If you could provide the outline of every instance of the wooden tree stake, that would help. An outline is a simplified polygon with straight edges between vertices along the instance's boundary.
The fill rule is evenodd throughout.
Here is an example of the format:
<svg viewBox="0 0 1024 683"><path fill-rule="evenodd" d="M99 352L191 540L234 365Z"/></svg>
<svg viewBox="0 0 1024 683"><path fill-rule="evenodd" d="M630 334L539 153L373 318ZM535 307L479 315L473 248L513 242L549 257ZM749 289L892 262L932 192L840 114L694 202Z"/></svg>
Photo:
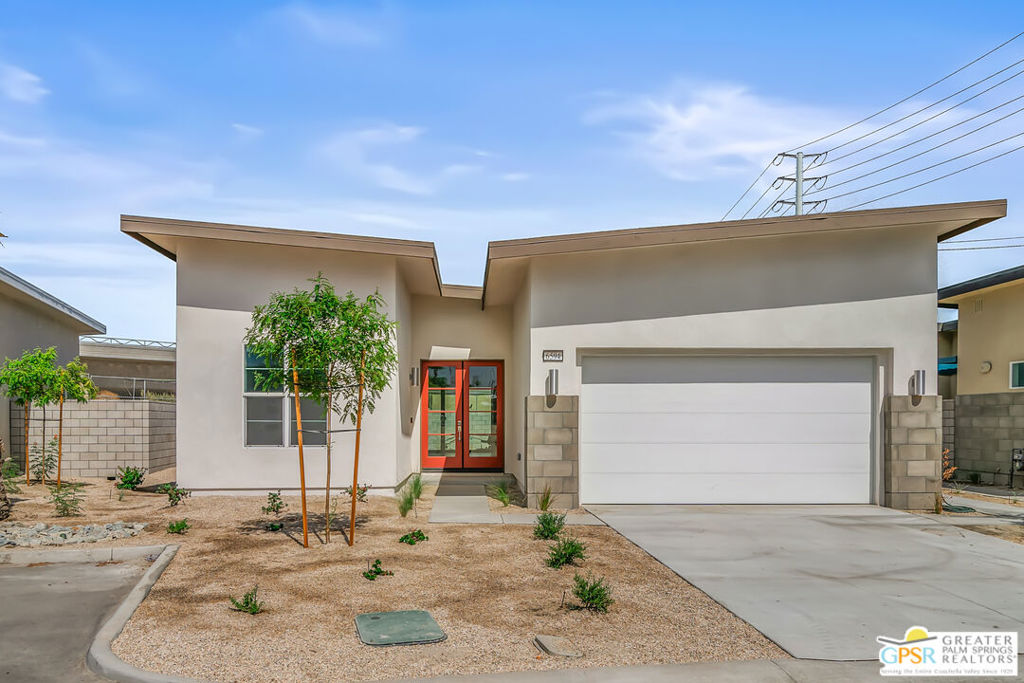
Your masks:
<svg viewBox="0 0 1024 683"><path fill-rule="evenodd" d="M62 425L63 415L64 393L62 390L59 397L59 414L58 437L58 454L57 487L61 488L61 476L62 454Z"/></svg>
<svg viewBox="0 0 1024 683"><path fill-rule="evenodd" d="M309 548L308 535L306 491L306 486L304 470L303 439L298 375L295 363L295 353L293 348L292 353L292 364L293 384L297 429L298 450L300 473L301 501L303 534L303 547Z"/></svg>
<svg viewBox="0 0 1024 683"><path fill-rule="evenodd" d="M354 469L351 502L349 544L351 547L354 543L354 539L356 515L356 504L358 496L358 476L359 454L361 431L361 420L363 409L363 400L364 378L363 369L365 366L365 350L361 353L360 375L357 404L356 425L354 459Z"/></svg>
<svg viewBox="0 0 1024 683"><path fill-rule="evenodd" d="M325 520L326 524L325 535L325 540L328 544L331 539L331 516L330 512L331 476L331 439L332 441L331 428L332 395L329 391L327 401L326 430L326 474L325 497Z"/></svg>
<svg viewBox="0 0 1024 683"><path fill-rule="evenodd" d="M25 405L24 426L25 438L24 451L26 486L30 486L29 453L29 416L31 408L31 403L26 401Z"/></svg>

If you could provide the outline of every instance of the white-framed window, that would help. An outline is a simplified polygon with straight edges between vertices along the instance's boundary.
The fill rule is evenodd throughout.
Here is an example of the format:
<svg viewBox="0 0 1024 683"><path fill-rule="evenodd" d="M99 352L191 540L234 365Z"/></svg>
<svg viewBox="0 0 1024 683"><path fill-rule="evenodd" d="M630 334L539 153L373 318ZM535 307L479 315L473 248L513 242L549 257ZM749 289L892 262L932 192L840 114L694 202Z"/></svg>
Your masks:
<svg viewBox="0 0 1024 683"><path fill-rule="evenodd" d="M1024 388L1024 360L1012 361L1009 366L1009 385L1011 389Z"/></svg>
<svg viewBox="0 0 1024 683"><path fill-rule="evenodd" d="M248 447L286 446L297 445L297 433L294 406L294 395L288 391L286 386L265 388L258 388L257 379L262 371L281 368L281 359L266 359L252 353L246 347L244 365L243 396L245 406L244 425L244 444ZM317 446L326 444L326 414L321 406L309 398L301 397L300 402L303 420L303 445Z"/></svg>

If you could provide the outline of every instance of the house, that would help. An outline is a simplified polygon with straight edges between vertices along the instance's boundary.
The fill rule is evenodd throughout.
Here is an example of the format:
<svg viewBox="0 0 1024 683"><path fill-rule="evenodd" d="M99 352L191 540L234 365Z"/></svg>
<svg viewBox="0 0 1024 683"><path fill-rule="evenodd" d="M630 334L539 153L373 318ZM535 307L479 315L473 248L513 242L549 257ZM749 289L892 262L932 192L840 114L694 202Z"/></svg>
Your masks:
<svg viewBox="0 0 1024 683"><path fill-rule="evenodd" d="M600 503L877 503L905 509L932 509L939 486L941 408L935 380L936 243L1006 215L1002 200L571 234L489 243L483 287L454 286L441 282L434 246L425 242L122 215L120 230L177 262L178 484L193 490L255 492L297 486L292 405L285 394L256 392L250 378L264 361L247 354L242 342L253 308L275 291L293 289L321 270L340 289L362 295L379 290L398 323L399 372L364 425L360 479L377 487L393 487L420 470L507 472L515 476L532 500L549 487L560 506ZM333 472L351 472L350 434L338 436ZM307 482L322 486L326 467L314 445L306 459ZM317 408L303 407L304 424Z"/></svg>
<svg viewBox="0 0 1024 683"><path fill-rule="evenodd" d="M956 368L954 445L955 462L965 476L976 473L981 482L1007 484L1014 449L1024 448L1024 321L1021 314L1024 309L1024 266L1019 266L942 288L938 291L939 307L958 309L955 344Z"/></svg>
<svg viewBox="0 0 1024 683"><path fill-rule="evenodd" d="M74 358L78 352L80 335L105 333L106 329L103 324L4 268L0 268L0 359L15 358L28 350L53 346L57 349L59 362L64 363ZM20 418L12 419L10 400L0 400L0 437L4 445L4 457L20 453L12 441L11 423L16 422L16 429L20 429Z"/></svg>
<svg viewBox="0 0 1024 683"><path fill-rule="evenodd" d="M118 396L132 398L155 396L172 400L175 392L175 346L173 342L128 338L93 336L83 336L80 340L80 359L88 365L91 377L105 397Z"/></svg>

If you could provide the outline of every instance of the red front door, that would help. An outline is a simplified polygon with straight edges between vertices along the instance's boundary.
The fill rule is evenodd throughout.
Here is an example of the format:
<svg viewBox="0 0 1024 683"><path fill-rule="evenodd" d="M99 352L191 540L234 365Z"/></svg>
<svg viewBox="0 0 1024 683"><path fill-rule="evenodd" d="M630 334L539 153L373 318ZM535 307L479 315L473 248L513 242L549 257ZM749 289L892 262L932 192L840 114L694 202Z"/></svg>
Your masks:
<svg viewBox="0 0 1024 683"><path fill-rule="evenodd" d="M425 361L422 366L421 463L424 469L503 469L503 363L499 361Z"/></svg>

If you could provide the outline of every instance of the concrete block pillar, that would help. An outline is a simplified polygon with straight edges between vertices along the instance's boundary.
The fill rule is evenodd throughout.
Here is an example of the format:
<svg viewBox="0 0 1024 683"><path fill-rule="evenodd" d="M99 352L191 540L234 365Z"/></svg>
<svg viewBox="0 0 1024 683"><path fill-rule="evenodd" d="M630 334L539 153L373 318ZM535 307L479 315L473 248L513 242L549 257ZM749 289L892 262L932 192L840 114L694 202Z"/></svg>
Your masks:
<svg viewBox="0 0 1024 683"><path fill-rule="evenodd" d="M941 493L942 447L942 399L938 396L888 396L885 402L884 505L897 509L920 511L934 511L937 495Z"/></svg>
<svg viewBox="0 0 1024 683"><path fill-rule="evenodd" d="M551 399L544 396L529 396L527 400L526 455L525 473L527 502L530 507L536 507L540 496L548 487L552 493L552 507L558 509L571 509L579 506L578 422L578 396L558 396Z"/></svg>

